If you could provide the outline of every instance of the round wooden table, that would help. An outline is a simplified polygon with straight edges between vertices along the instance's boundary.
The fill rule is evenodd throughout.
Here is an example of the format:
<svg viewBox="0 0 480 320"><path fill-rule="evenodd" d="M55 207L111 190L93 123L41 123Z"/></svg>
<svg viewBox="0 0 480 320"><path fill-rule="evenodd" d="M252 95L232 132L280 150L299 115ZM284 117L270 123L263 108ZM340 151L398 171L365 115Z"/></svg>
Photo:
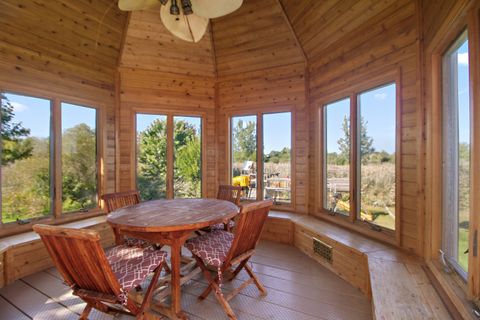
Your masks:
<svg viewBox="0 0 480 320"><path fill-rule="evenodd" d="M187 319L181 308L181 277L180 273L181 247L189 237L192 231L214 224L227 221L232 218L238 213L239 209L236 205L228 201L212 199L176 199L172 200L158 200L143 202L139 204L119 209L107 215L107 221L113 228L118 244L124 243L122 234L152 242L171 246L171 309L160 311L173 319Z"/></svg>

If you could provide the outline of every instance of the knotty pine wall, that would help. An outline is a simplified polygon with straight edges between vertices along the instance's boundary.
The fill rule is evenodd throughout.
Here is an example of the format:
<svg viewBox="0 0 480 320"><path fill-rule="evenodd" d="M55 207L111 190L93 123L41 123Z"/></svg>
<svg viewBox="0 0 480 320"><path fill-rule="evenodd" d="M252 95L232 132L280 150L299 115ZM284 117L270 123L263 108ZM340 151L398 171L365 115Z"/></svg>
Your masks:
<svg viewBox="0 0 480 320"><path fill-rule="evenodd" d="M279 1L275 0L258 1L246 0L240 9L228 16L216 19L212 23L216 63L218 75L217 84L217 129L218 177L219 183L229 183L230 176L228 147L229 141L229 116L252 111L279 112L292 110L292 143L293 209L300 213L307 213L308 203L308 140L306 94L305 58Z"/></svg>
<svg viewBox="0 0 480 320"><path fill-rule="evenodd" d="M106 0L95 1L95 7L87 0L61 0L57 1L43 0L34 1L16 0L1 0L0 5L0 90L50 98L59 98L70 102L95 106L101 108L104 116L104 134L103 153L104 171L102 175L104 192L113 192L115 188L115 75L126 18L126 14L118 10L112 1Z"/></svg>
<svg viewBox="0 0 480 320"><path fill-rule="evenodd" d="M285 10L308 59L310 107L309 111L310 127L310 184L309 211L315 215L320 206L317 196L318 174L315 170L315 165L318 160L315 124L318 118L318 109L326 97L388 72L400 72L401 82L401 122L401 160L401 170L397 175L401 182L401 207L396 216L401 219L400 234L400 243L402 247L421 254L423 238L423 210L418 204L423 198L422 176L423 172L419 156L422 145L416 142L422 137L421 130L422 125L418 118L420 106L418 99L418 55L416 2L411 0L383 1L379 2L359 1L290 1L282 0Z"/></svg>
<svg viewBox="0 0 480 320"><path fill-rule="evenodd" d="M308 130L306 125L308 116L305 100L305 67L303 63L227 76L219 78L218 87L217 127L218 133L218 168L219 183L229 183L230 172L229 167L229 115L245 112L276 112L291 111L293 120L292 131L292 158L294 162L292 163L293 187L294 210L299 213L307 213L307 185L309 173L308 168Z"/></svg>
<svg viewBox="0 0 480 320"><path fill-rule="evenodd" d="M206 197L215 197L217 185L216 174L215 113L214 95L215 91L215 72L210 31L196 44L186 42L173 36L164 27L159 18L158 8L150 10L133 12L130 17L120 64L118 84L119 90L119 125L118 129L119 139L119 168L118 172L119 180L118 190L128 190L136 188L135 173L136 164L135 153L135 112L162 114L166 112L182 115L202 115L204 120L202 129L204 133L204 153L205 168L203 184Z"/></svg>

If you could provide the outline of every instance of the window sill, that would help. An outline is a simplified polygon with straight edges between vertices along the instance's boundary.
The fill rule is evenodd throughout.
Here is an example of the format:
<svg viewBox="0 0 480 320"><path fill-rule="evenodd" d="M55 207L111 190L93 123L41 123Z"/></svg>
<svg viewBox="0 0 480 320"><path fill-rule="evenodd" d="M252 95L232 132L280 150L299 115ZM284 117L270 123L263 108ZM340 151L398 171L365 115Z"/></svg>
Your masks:
<svg viewBox="0 0 480 320"><path fill-rule="evenodd" d="M32 219L28 224L20 225L14 222L6 224L0 225L0 239L9 236L27 232L32 230L33 225L40 223L42 224L55 225L63 224L77 221L98 216L106 214L101 208L96 208L86 212L77 212L65 213L59 218L55 218L51 215L44 217L36 219Z"/></svg>
<svg viewBox="0 0 480 320"><path fill-rule="evenodd" d="M313 216L331 222L340 226L344 228L348 229L377 240L387 243L391 245L399 245L396 238L396 232L393 230L389 230L381 227L381 231L376 231L372 230L368 224L358 220L353 223L350 220L348 216L343 216L338 214L334 215L329 214L329 211L323 210L318 210L320 211Z"/></svg>
<svg viewBox="0 0 480 320"><path fill-rule="evenodd" d="M467 292L467 288L465 283L461 277L455 273L449 274L445 273L439 261L429 260L425 269L426 269L428 277L441 297L454 319L478 319L473 313L473 303L468 299Z"/></svg>

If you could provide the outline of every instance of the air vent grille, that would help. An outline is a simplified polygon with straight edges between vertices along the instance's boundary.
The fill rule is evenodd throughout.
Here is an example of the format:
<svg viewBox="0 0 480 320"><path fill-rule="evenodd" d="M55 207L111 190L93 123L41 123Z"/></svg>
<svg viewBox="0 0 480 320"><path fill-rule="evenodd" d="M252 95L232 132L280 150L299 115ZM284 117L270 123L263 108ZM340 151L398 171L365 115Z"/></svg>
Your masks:
<svg viewBox="0 0 480 320"><path fill-rule="evenodd" d="M333 253L332 247L324 242L318 239L313 237L313 250L315 254L325 259L327 262L332 263Z"/></svg>

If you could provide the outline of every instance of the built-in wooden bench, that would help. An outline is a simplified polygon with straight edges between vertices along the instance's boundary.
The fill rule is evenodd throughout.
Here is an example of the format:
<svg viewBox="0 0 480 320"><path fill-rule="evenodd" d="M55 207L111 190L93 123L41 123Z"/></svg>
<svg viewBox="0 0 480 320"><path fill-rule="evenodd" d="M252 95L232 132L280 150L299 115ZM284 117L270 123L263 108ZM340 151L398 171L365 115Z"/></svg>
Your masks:
<svg viewBox="0 0 480 320"><path fill-rule="evenodd" d="M423 262L419 258L405 253L397 249L349 231L330 223L313 217L289 213L271 212L261 238L293 245L342 278L358 288L371 299L373 312L375 319L450 319L448 312L426 275ZM51 267L52 263L45 248L38 235L33 231L0 239L0 287L26 276ZM103 247L114 245L114 238L105 216L101 216L67 224L65 226L77 228L90 228L100 232ZM333 258L331 263L314 253L312 238L319 239L333 248Z"/></svg>
<svg viewBox="0 0 480 320"><path fill-rule="evenodd" d="M32 231L0 239L0 288L21 278L46 269L52 266L52 262L44 245L37 233ZM110 227L106 222L106 216L101 216L65 224L65 227L94 229L100 233L102 246L106 247L114 245L114 237Z"/></svg>
<svg viewBox="0 0 480 320"><path fill-rule="evenodd" d="M344 229L333 224L310 216L278 212L271 212L264 231L262 238L291 244L295 246L318 262L358 288L371 298L373 312L375 319L452 319L445 306L426 275L424 263L421 259L390 246L378 242L361 235ZM332 247L333 251L333 258L330 263L315 253L313 247L313 237L320 240Z"/></svg>

